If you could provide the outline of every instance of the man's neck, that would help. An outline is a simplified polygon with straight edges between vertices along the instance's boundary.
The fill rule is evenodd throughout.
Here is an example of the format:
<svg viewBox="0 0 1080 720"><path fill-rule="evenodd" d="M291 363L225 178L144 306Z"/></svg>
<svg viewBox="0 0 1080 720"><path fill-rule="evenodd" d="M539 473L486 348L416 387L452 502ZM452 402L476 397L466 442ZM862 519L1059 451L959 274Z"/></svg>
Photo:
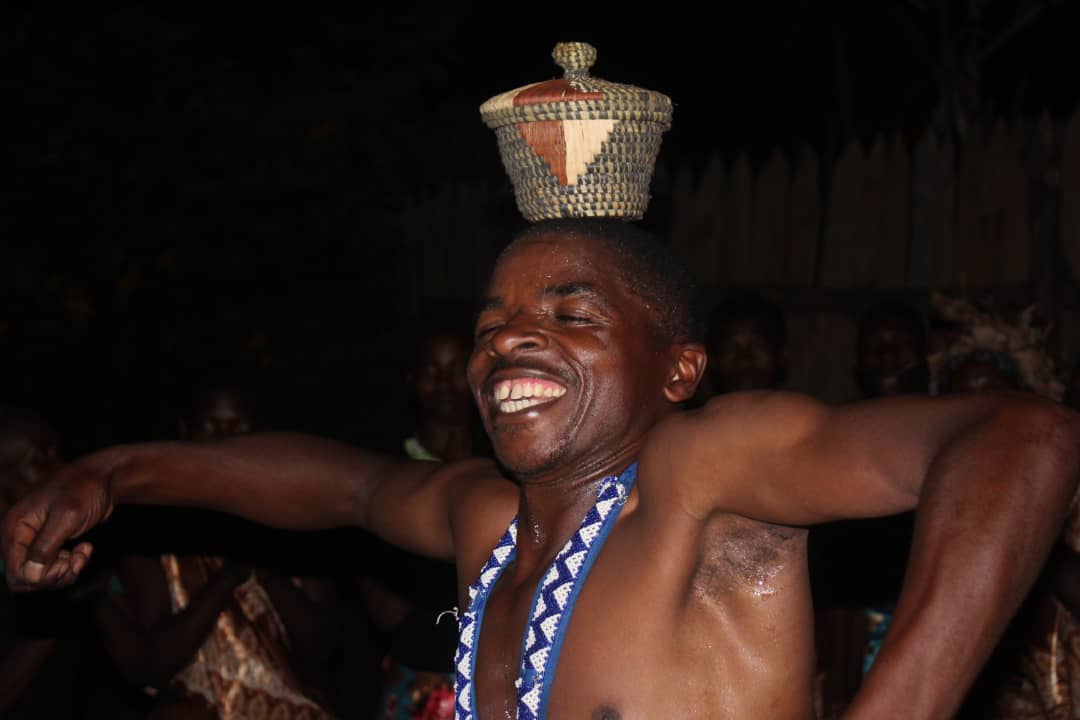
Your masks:
<svg viewBox="0 0 1080 720"><path fill-rule="evenodd" d="M530 576L540 566L546 567L554 556L577 530L596 499L599 486L605 478L623 473L637 458L640 448L635 445L601 463L588 464L589 470L564 472L560 476L528 479L520 483L520 489L516 573L519 578Z"/></svg>

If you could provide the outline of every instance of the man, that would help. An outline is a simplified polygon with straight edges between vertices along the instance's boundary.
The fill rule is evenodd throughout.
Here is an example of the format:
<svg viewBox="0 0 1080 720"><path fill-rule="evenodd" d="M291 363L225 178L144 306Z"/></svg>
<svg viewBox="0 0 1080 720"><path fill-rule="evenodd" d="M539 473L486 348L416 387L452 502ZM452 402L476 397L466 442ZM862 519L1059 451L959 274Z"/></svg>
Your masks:
<svg viewBox="0 0 1080 720"><path fill-rule="evenodd" d="M727 298L715 307L711 316L707 340L710 373L713 389L717 394L745 390L775 389L783 384L786 373L786 323L782 309L771 301L761 296L750 294Z"/></svg>
<svg viewBox="0 0 1080 720"><path fill-rule="evenodd" d="M903 302L890 300L875 304L860 319L857 332L855 378L865 397L871 398L907 394L925 394L929 391L928 340L924 321L916 309Z"/></svg>
<svg viewBox="0 0 1080 720"><path fill-rule="evenodd" d="M108 650L128 681L156 696L151 718L211 718L225 720L253 717L264 711L273 717L312 720L328 718L328 690L321 681L334 647L336 629L333 587L325 580L313 577L291 578L287 573L252 565L269 551L258 546L282 540L261 528L213 516L188 516L173 524L167 552L157 555L132 554L122 559L119 572L125 591L122 597L113 596L98 604L95 616L105 636ZM181 439L212 443L257 429L260 423L254 396L239 385L221 384L193 390L177 422Z"/></svg>
<svg viewBox="0 0 1080 720"><path fill-rule="evenodd" d="M736 393L715 399L699 411L675 412L701 380L706 360L688 293L693 284L659 245L627 224L582 221L533 225L499 257L476 323L476 344L469 363L470 385L498 459L440 463L377 456L325 440L289 434L239 436L207 445L147 444L105 449L64 468L50 485L21 501L3 520L9 584L22 589L71 583L92 550L86 543L62 547L126 502L205 505L287 528L360 525L411 551L457 561L461 624L459 716L489 719L535 714L551 718L806 717L810 710L813 654L804 526L839 517L881 515L921 506L911 570L890 636L850 712L850 717L948 717L1031 582L1058 532L1077 479L1080 421L1074 413L1026 396L983 395L945 399L904 398L835 408L786 393ZM566 594L535 599L536 589L567 541L572 551L600 516L607 536L599 554L565 556L552 572L588 577ZM523 638L532 647L553 632L558 644L521 662ZM555 602L573 618L568 629L563 614L534 623ZM517 514L517 541L506 529Z"/></svg>
<svg viewBox="0 0 1080 720"><path fill-rule="evenodd" d="M414 406L411 421L416 425L401 447L405 454L414 459L455 460L476 456L483 445L482 431L468 384L466 368L472 349L471 309L450 304L439 310L431 309L424 313L413 330L415 341L407 376L410 399Z"/></svg>

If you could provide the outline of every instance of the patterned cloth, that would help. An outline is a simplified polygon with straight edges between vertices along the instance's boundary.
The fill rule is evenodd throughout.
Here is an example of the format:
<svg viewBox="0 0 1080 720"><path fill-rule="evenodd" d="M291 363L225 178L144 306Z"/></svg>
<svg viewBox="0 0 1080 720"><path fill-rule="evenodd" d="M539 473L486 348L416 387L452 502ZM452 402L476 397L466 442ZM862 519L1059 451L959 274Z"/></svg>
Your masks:
<svg viewBox="0 0 1080 720"><path fill-rule="evenodd" d="M187 697L201 699L223 720L328 720L333 717L316 702L293 674L288 660L289 642L285 628L265 589L253 577L234 589L234 604L220 614L214 627L189 665L174 677L170 688ZM162 561L174 614L187 607L191 593L196 592L221 568L222 561L216 558L196 557L180 559L174 555L162 555Z"/></svg>
<svg viewBox="0 0 1080 720"><path fill-rule="evenodd" d="M1033 639L1024 649L1019 659L1018 671L1007 679L995 699L992 718L996 720L1080 720L1080 624L1050 593L1040 597L1036 609L1035 630Z"/></svg>
<svg viewBox="0 0 1080 720"><path fill-rule="evenodd" d="M586 515L579 529L557 554L536 590L523 644L519 677L516 682L518 697L517 720L541 720L546 717L546 706L565 634L574 605L590 570L618 516L636 479L636 462L620 475L607 477L599 485L596 502ZM487 600L501 573L516 555L517 521L516 516L483 568L477 581L469 588L470 606L460 617L456 685L457 703L455 717L459 720L472 720L475 703L474 673L476 648Z"/></svg>
<svg viewBox="0 0 1080 720"><path fill-rule="evenodd" d="M1080 720L1080 622L1051 592L1047 591L1034 598L1032 622L1015 671L1008 677L994 699L992 720ZM1070 550L1080 553L1080 507L1074 499L1061 541Z"/></svg>
<svg viewBox="0 0 1080 720"><path fill-rule="evenodd" d="M386 689L382 703L379 720L451 720L454 716L455 697L453 676L442 673L425 672L417 671L397 663L388 658L383 668L386 675Z"/></svg>
<svg viewBox="0 0 1080 720"><path fill-rule="evenodd" d="M862 673L864 677L873 665L879 652L885 636L893 620L895 608L891 606L885 607L873 607L865 608L864 612L867 624L867 644L862 666Z"/></svg>

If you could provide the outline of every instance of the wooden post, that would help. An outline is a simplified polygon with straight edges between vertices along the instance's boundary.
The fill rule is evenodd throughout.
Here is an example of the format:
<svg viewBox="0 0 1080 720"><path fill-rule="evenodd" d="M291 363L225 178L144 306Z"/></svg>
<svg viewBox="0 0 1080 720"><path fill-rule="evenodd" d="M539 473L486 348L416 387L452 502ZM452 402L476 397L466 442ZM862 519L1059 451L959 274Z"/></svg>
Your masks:
<svg viewBox="0 0 1080 720"><path fill-rule="evenodd" d="M1032 240L1029 273L1032 298L1047 321L1055 330L1048 343L1051 352L1059 357L1065 283L1065 258L1061 238L1061 186L1063 151L1063 134L1061 128L1045 113L1029 130L1027 146L1028 192Z"/></svg>

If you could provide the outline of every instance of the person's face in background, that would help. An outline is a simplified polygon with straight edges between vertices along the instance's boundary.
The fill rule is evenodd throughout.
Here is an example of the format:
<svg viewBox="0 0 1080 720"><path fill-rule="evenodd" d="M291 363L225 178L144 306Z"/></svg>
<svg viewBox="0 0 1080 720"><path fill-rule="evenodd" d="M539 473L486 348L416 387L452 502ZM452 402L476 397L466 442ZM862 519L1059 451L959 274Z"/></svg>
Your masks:
<svg viewBox="0 0 1080 720"><path fill-rule="evenodd" d="M757 318L745 317L723 320L715 330L708 351L708 362L715 391L721 393L749 390L774 389L782 383L784 361L783 350L776 339L772 337L763 320Z"/></svg>
<svg viewBox="0 0 1080 720"><path fill-rule="evenodd" d="M956 367L949 376L948 387L942 388L942 393L958 393L1018 389L1017 385L1013 381L1006 373L989 363L972 360L963 363Z"/></svg>
<svg viewBox="0 0 1080 720"><path fill-rule="evenodd" d="M929 373L926 355L925 337L913 327L908 319L890 315L880 315L869 319L861 330L857 350L856 380L865 396L872 398L908 394L927 394L929 390Z"/></svg>
<svg viewBox="0 0 1080 720"><path fill-rule="evenodd" d="M204 393L197 403L191 416L180 420L179 429L181 437L191 440L211 440L249 432L255 430L257 420L252 402L240 390L220 389Z"/></svg>
<svg viewBox="0 0 1080 720"><path fill-rule="evenodd" d="M52 428L42 423L28 419L22 422L13 423L0 431L0 502L5 508L15 503L36 486L48 479L62 464L57 438Z"/></svg>
<svg viewBox="0 0 1080 720"><path fill-rule="evenodd" d="M474 402L467 380L467 365L472 349L471 337L447 331L433 332L421 340L409 379L423 417L425 421L448 425L459 425L471 422L475 411Z"/></svg>

